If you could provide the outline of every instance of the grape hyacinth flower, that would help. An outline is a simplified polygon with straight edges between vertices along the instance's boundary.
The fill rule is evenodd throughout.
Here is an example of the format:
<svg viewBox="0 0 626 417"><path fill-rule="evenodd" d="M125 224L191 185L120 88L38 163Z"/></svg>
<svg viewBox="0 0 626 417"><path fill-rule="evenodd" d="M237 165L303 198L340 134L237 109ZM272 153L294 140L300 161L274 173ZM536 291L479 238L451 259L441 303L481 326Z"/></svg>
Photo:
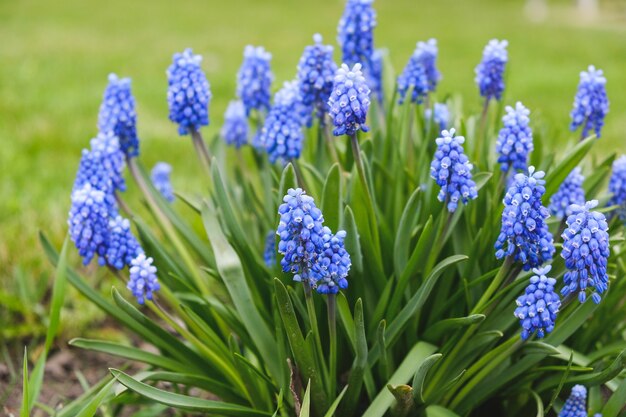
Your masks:
<svg viewBox="0 0 626 417"><path fill-rule="evenodd" d="M565 265L568 270L564 275L563 279L565 285L561 291L562 296L566 296L578 290L578 298L581 303L585 302L588 288L592 288L592 299L597 305L601 300L601 296L608 288L607 259L610 254L609 244L608 225L603 213L590 210L597 206L598 200L591 200L582 205L570 205L570 214L566 221L567 227L562 235L564 241L561 256L565 261Z"/></svg>
<svg viewBox="0 0 626 417"><path fill-rule="evenodd" d="M376 12L372 6L373 0L347 0L343 14L338 25L338 42L342 49L342 61L348 65L352 66L358 63L364 64L365 68L369 68L371 59L374 51L373 42L373 30L376 26Z"/></svg>
<svg viewBox="0 0 626 417"><path fill-rule="evenodd" d="M158 192L162 195L164 199L170 203L174 201L175 197L173 193L173 188L171 184L170 177L172 170L172 166L164 162L158 162L153 168L151 172L151 179L154 186Z"/></svg>
<svg viewBox="0 0 626 417"><path fill-rule="evenodd" d="M550 260L555 250L552 236L545 221L550 215L547 209L542 204L541 199L545 191L544 171L536 171L532 165L528 171L528 176L522 173L516 174L503 200L505 206L502 215L501 231L495 244L496 258L500 259L506 256L513 256L515 261L521 262L525 271L537 267Z"/></svg>
<svg viewBox="0 0 626 417"><path fill-rule="evenodd" d="M74 191L82 188L85 184L89 184L93 188L103 193L104 197L103 203L106 205L108 212L112 215L116 215L118 210L115 195L116 188L110 172L104 162L102 153L83 149L82 155L73 188Z"/></svg>
<svg viewBox="0 0 626 417"><path fill-rule="evenodd" d="M486 46L483 51L483 55L482 60L476 68L475 71L476 76L475 81L479 87L480 95L485 98L487 102L492 99L500 100L505 87L503 78L504 74L505 66L508 60L508 54L507 50L508 42L505 40L500 41L496 39L492 39Z"/></svg>
<svg viewBox="0 0 626 417"><path fill-rule="evenodd" d="M172 63L167 71L168 81L168 89L167 96L169 108L169 119L179 126L178 132L182 136L198 130L202 126L207 126L209 122L208 108L211 97L210 87L205 75L200 66L202 59L201 55L194 55L190 47L183 52L174 54Z"/></svg>
<svg viewBox="0 0 626 417"><path fill-rule="evenodd" d="M337 71L334 81L333 90L328 102L330 109L330 114L333 119L334 128L333 133L336 136L347 135L354 136L358 130L369 131L369 127L365 124L370 102L369 96L370 90L361 71L361 65L358 63L351 69L344 63Z"/></svg>
<svg viewBox="0 0 626 417"><path fill-rule="evenodd" d="M139 153L139 141L136 129L136 121L135 100L131 90L131 80L128 78L119 78L114 74L109 74L109 83L105 90L102 104L101 104L98 117L98 128L100 132L112 132L119 140L119 144L121 149L127 158L136 157Z"/></svg>
<svg viewBox="0 0 626 417"><path fill-rule="evenodd" d="M153 298L153 293L160 289L157 276L157 268L152 265L154 258L148 257L143 253L141 253L131 261L130 274L130 278L127 287L136 298L138 303L143 305L145 303L145 299L152 300Z"/></svg>
<svg viewBox="0 0 626 417"><path fill-rule="evenodd" d="M249 45L244 48L244 60L237 75L237 96L243 103L247 117L255 109L261 111L270 109L271 85L274 79L270 66L271 54L262 47L256 47Z"/></svg>
<svg viewBox="0 0 626 417"><path fill-rule="evenodd" d="M261 134L260 140L263 144L268 154L270 162L280 161L285 163L291 160L299 158L302 150L304 135L302 131L302 113L300 107L300 100L298 86L296 81L285 82L283 88L276 93L274 99L274 103L265 121Z"/></svg>
<svg viewBox="0 0 626 417"><path fill-rule="evenodd" d="M314 268L316 280L316 288L318 293L323 294L334 294L338 293L340 289L346 289L348 286L347 276L351 266L351 261L350 256L344 246L344 240L346 236L346 232L342 230L333 235L328 227L323 227L323 246Z"/></svg>
<svg viewBox="0 0 626 417"><path fill-rule="evenodd" d="M572 121L569 130L574 131L583 125L582 134L583 138L587 136L589 130L593 129L599 138L601 135L601 130L604 124L604 119L609 110L609 103L606 91L606 79L603 74L603 71L592 66L589 66L587 71L580 72L580 79L571 114Z"/></svg>
<svg viewBox="0 0 626 417"><path fill-rule="evenodd" d="M316 275L314 267L320 252L324 245L324 239L323 216L321 210L317 208L312 197L308 196L301 188L288 190L279 209L280 221L276 232L280 239L278 246L278 252L284 256L281 261L282 271L294 273L293 281L302 282L314 287L316 283Z"/></svg>
<svg viewBox="0 0 626 417"><path fill-rule="evenodd" d="M121 270L126 266L130 267L133 259L143 252L143 250L135 237L132 233L129 220L118 216L109 220L108 224L109 228L109 238L107 244L106 258L107 264L116 269Z"/></svg>
<svg viewBox="0 0 626 417"><path fill-rule="evenodd" d="M612 169L612 174L609 182L608 189L612 196L608 204L610 206L619 206L615 211L622 222L626 222L626 155L624 155L613 162Z"/></svg>
<svg viewBox="0 0 626 417"><path fill-rule="evenodd" d="M97 189L87 182L74 190L71 195L71 207L68 220L69 232L70 236L83 260L83 265L88 265L96 255L100 265L104 265L107 247L109 240L109 229L108 225L109 211L109 207L105 200L105 193Z"/></svg>
<svg viewBox="0 0 626 417"><path fill-rule="evenodd" d="M550 199L549 209L552 214L560 218L564 218L571 214L569 208L573 204L584 205L585 201L585 195L583 187L584 177L581 173L581 169L577 166L566 178L560 186L558 190Z"/></svg>
<svg viewBox="0 0 626 417"><path fill-rule="evenodd" d="M126 191L126 186L123 176L123 172L125 167L124 155L120 147L119 138L115 136L111 131L107 133L100 133L90 141L91 153L98 159L101 166L105 169L109 176L112 186L115 191Z"/></svg>
<svg viewBox="0 0 626 417"><path fill-rule="evenodd" d="M436 60L438 52L437 43L436 39L431 39L426 42L418 42L415 50L404 69L397 79L399 99L400 105L405 101L407 92L412 89L410 98L411 102L421 104L430 92L435 91L438 81L442 78L436 66Z"/></svg>
<svg viewBox="0 0 626 417"><path fill-rule="evenodd" d="M450 113L448 107L445 103L435 103L432 110L431 108L426 109L424 115L428 122L432 119L437 126L440 131L446 130L448 127L450 117Z"/></svg>
<svg viewBox="0 0 626 417"><path fill-rule="evenodd" d="M430 167L431 176L441 188L437 199L442 202L447 202L447 209L451 214L457 209L459 200L466 204L472 199L477 198L477 190L471 172L473 167L466 156L462 145L466 139L462 136L455 136L455 128L448 131L444 129L441 133L442 137L436 138L437 149Z"/></svg>
<svg viewBox="0 0 626 417"><path fill-rule="evenodd" d="M521 336L522 340L526 340L531 336L536 333L538 338L543 338L547 333L551 333L554 328L556 319L561 303L558 294L554 292L554 287L557 279L546 277L552 267L549 265L542 268L533 269L535 275L530 278L530 283L526 288L524 294L517 298L516 303L518 306L513 314L520 320L520 324L522 328Z"/></svg>
<svg viewBox="0 0 626 417"><path fill-rule="evenodd" d="M587 413L586 402L587 392L586 388L582 385L575 385L572 389L570 395L563 406L560 413L559 412L559 417L587 417Z"/></svg>
<svg viewBox="0 0 626 417"><path fill-rule="evenodd" d="M276 263L275 239L276 235L276 231L270 231L267 235L265 241L264 253L263 254L265 264L269 267L273 267Z"/></svg>
<svg viewBox="0 0 626 417"><path fill-rule="evenodd" d="M505 106L506 113L503 117L503 126L499 132L496 144L496 151L498 155L498 161L503 172L508 172L511 167L515 170L527 171L529 153L534 149L532 131L529 125L530 118L529 117L530 112L521 102L517 102L515 107L509 106Z"/></svg>
<svg viewBox="0 0 626 417"><path fill-rule="evenodd" d="M307 126L311 126L313 121L312 112L319 119L321 124L323 124L325 115L328 111L328 99L332 91L334 77L337 70L337 66L333 60L333 46L322 44L322 36L316 33L313 37L315 44L306 47L298 65L298 71L297 76L299 87L299 93L307 113L305 117Z"/></svg>
<svg viewBox="0 0 626 417"><path fill-rule="evenodd" d="M248 143L248 122L243 104L241 100L234 100L229 103L224 115L224 124L221 130L221 134L227 145L233 146L238 149L242 146Z"/></svg>

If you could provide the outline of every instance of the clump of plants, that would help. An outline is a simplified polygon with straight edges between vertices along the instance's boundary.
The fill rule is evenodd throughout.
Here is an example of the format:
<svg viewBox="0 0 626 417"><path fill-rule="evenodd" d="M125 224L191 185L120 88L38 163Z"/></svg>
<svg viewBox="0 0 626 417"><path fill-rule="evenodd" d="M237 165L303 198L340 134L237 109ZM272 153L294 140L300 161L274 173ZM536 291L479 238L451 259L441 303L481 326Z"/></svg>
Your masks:
<svg viewBox="0 0 626 417"><path fill-rule="evenodd" d="M626 218L626 157L595 160L585 157L598 140L608 108L605 77L593 67L582 72L571 115L571 131L582 130L576 138L561 130L557 152L552 140L532 131L531 111L519 102L504 106L508 42L490 40L474 73L483 105L480 114L464 113L457 96L439 93L438 45L434 39L419 43L403 71L396 77L384 51L374 49L376 17L371 0L349 0L339 23L340 66L319 34L304 50L294 80L285 82L272 97L271 55L261 47L246 46L236 93L225 114L220 136L207 145L200 130L209 124L210 87L198 57L189 49L175 55L167 71L169 116L181 136L188 136L206 176L206 188L192 195L175 192L169 179L179 160L156 165L150 175L142 164L130 80L110 76L98 118L98 134L83 152L71 197L68 236L86 265L96 262L121 280L106 298L93 288L82 270L67 265L67 245L60 255L42 235L43 248L57 268L57 297L66 281L123 326L152 345L158 353L105 340L74 339L72 346L103 352L143 364L141 372L110 369L110 375L73 402L56 411L56 416L117 415L126 406L141 406L143 415L159 415L168 407L192 413L231 416L422 416L437 417L503 415L618 416L626 402L623 222ZM127 201L125 170L142 192L142 202ZM24 408L33 408L41 377L35 369ZM144 202L152 218L142 218L133 207Z"/></svg>

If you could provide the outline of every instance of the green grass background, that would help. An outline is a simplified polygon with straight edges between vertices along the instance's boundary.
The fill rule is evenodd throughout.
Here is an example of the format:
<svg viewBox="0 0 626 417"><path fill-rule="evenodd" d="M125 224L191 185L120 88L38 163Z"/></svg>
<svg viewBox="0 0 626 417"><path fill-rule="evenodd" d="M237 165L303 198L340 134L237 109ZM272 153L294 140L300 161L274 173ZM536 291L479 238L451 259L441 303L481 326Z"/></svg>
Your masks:
<svg viewBox="0 0 626 417"><path fill-rule="evenodd" d="M189 46L204 56L203 65L212 87L211 126L204 130L205 138L217 134L226 104L234 95L236 74L245 44L263 45L274 54L272 64L277 78L273 89L294 76L298 57L316 31L335 44L337 22L343 10L344 0L183 0L179 1L121 0L64 0L60 1L6 0L0 2L0 288L9 293L16 280L28 280L43 273L44 282L50 269L39 248L36 231L45 230L59 245L65 231L70 192L81 151L95 134L98 108L109 72L132 77L137 106L142 161L148 166L162 159L174 165L173 179L175 188L195 192L202 188L200 169L188 138L179 136L167 117L165 72L173 53ZM509 39L510 62L505 102L523 101L532 111L533 123L550 127L550 140L554 145L576 140L567 128L579 72L592 63L606 71L611 109L597 152L604 153L615 150L625 152L626 112L626 4L622 0L604 1L598 18L589 22L576 13L573 1L550 1L547 20L534 23L524 12L524 1L502 0L377 0L378 24L375 34L377 47L387 47L396 70L402 67L418 41L433 37L439 40L439 67L444 77L438 90L440 94L452 92L462 94L466 112L477 112L481 104L472 78L484 44L493 37Z"/></svg>

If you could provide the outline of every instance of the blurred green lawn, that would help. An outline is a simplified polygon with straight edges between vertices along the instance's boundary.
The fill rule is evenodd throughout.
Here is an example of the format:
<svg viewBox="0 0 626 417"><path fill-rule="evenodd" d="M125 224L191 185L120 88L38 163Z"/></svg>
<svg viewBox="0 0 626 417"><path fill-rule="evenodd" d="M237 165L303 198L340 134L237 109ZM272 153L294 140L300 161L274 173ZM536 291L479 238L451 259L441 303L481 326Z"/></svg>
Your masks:
<svg viewBox="0 0 626 417"><path fill-rule="evenodd" d="M26 270L25 279L48 268L37 242L37 229L45 230L59 244L65 231L70 191L81 150L95 134L98 109L109 71L132 77L138 108L138 128L141 139L141 158L148 167L158 160L166 160L174 165L174 187L190 191L202 189L200 170L188 138L180 138L167 118L165 71L173 53L189 46L204 56L203 65L212 86L212 125L204 131L206 138L217 134L225 106L235 93L235 76L246 43L263 45L274 54L272 63L277 79L274 87L294 76L298 57L316 31L335 44L337 22L342 12L345 0L228 0L184 0L180 1L120 0L4 1L0 6L0 290L18 266ZM480 104L472 76L485 42L494 37L509 39L510 59L506 103L521 99L533 112L533 118L551 127L554 143L576 140L566 129L579 72L592 63L606 71L611 109L597 153L623 149L626 124L626 20L623 2L615 0L604 3L601 17L593 22L581 23L571 1L550 2L548 19L534 24L524 14L524 1L470 0L377 0L378 20L376 39L377 47L388 47L396 70L405 64L417 41L437 37L440 49L439 67L444 76L439 93L458 92L464 96L466 112L478 111Z"/></svg>

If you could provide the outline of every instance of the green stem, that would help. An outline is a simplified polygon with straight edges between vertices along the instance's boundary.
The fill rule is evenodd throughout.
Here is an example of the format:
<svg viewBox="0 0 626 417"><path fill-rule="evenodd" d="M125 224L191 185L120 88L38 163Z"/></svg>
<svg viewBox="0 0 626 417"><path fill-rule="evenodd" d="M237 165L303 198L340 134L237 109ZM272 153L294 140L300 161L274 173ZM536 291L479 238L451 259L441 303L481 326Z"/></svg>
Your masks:
<svg viewBox="0 0 626 417"><path fill-rule="evenodd" d="M507 256L503 264L495 278L492 281L487 289L472 310L470 314L477 314L481 312L486 306L488 304L491 297L497 290L504 281L510 272L514 262L514 258L511 256Z"/></svg>
<svg viewBox="0 0 626 417"><path fill-rule="evenodd" d="M192 140L194 147L204 169L209 177L211 177L211 156L207 147L200 132L196 129L192 129L191 134Z"/></svg>
<svg viewBox="0 0 626 417"><path fill-rule="evenodd" d="M325 365L325 361L323 359L323 353L320 335L317 323L316 311L312 294L312 290L310 285L305 279L303 282L305 297L311 330L312 331L318 355L316 355L316 359L320 364L322 368L322 372L325 377L328 378L328 372Z"/></svg>
<svg viewBox="0 0 626 417"><path fill-rule="evenodd" d="M292 158L291 163L294 168L298 185L301 188L305 191L309 192L310 191L306 185L306 182L305 182L303 173L297 160Z"/></svg>
<svg viewBox="0 0 626 417"><path fill-rule="evenodd" d="M323 135L332 158L334 162L338 164L340 172L343 170L338 154L331 136L330 135L328 124L320 120L319 124L318 129Z"/></svg>
<svg viewBox="0 0 626 417"><path fill-rule="evenodd" d="M193 280L204 295L208 295L209 291L198 271L198 268L191 256L180 239L169 219L159 206L151 192L149 187L140 171L135 158L127 158L127 164L130 172L138 186L141 190L152 211L165 233L184 261L188 268Z"/></svg>
<svg viewBox="0 0 626 417"><path fill-rule="evenodd" d="M329 328L330 350L329 369L330 373L329 384L329 398L334 398L336 390L337 368L337 347L336 324L336 298L335 294L329 294L327 307L328 309L328 324Z"/></svg>
<svg viewBox="0 0 626 417"><path fill-rule="evenodd" d="M361 154L360 148L357 137L355 132L355 134L349 136L351 143L354 161L357 167L358 174L364 189L368 203L370 228L376 240L375 244L378 245L378 230L374 206L374 200L366 176Z"/></svg>

